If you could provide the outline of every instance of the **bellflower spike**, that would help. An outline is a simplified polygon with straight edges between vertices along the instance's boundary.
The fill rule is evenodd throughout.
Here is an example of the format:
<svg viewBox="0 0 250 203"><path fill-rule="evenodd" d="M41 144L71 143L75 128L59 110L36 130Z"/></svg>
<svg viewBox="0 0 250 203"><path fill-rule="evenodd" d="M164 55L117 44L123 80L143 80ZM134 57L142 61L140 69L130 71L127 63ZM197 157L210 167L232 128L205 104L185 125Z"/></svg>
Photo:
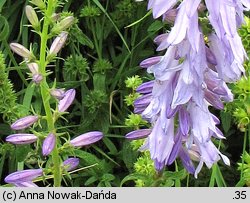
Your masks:
<svg viewBox="0 0 250 203"><path fill-rule="evenodd" d="M25 117L24 117L20 119L19 119L16 121L11 125L11 129L16 130L20 130L25 129L29 127L33 124L38 121L39 117L37 116L30 115Z"/></svg>
<svg viewBox="0 0 250 203"><path fill-rule="evenodd" d="M63 167L64 167L66 171L71 171L75 169L76 169L79 164L80 161L79 158L69 158L63 162Z"/></svg>
<svg viewBox="0 0 250 203"><path fill-rule="evenodd" d="M43 170L41 169L29 169L25 170L19 171L9 174L4 180L6 183L17 184L19 183L30 182L34 179L40 176L42 176L43 172Z"/></svg>
<svg viewBox="0 0 250 203"><path fill-rule="evenodd" d="M43 156L48 156L53 150L55 146L56 140L56 136L52 133L50 133L45 139L42 146L42 152Z"/></svg>
<svg viewBox="0 0 250 203"><path fill-rule="evenodd" d="M74 146L75 147L80 147L89 145L94 143L102 139L103 137L103 133L98 131L91 131L93 132L88 132L83 134L79 136L78 136L70 141L70 144Z"/></svg>
<svg viewBox="0 0 250 203"><path fill-rule="evenodd" d="M20 145L25 144L30 144L36 142L37 138L38 137L33 134L13 134L11 135L10 135L6 137L6 141L11 143L14 144Z"/></svg>
<svg viewBox="0 0 250 203"><path fill-rule="evenodd" d="M75 98L76 91L74 89L71 89L67 90L64 94L64 95L63 99L60 100L58 106L58 111L61 112L65 112L73 102Z"/></svg>

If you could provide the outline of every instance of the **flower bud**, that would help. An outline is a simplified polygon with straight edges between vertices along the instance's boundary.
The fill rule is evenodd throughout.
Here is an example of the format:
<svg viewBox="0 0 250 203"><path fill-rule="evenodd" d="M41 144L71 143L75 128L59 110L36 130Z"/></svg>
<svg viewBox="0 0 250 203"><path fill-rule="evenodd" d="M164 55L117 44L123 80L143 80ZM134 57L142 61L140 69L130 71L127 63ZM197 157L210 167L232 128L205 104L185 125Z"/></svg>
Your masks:
<svg viewBox="0 0 250 203"><path fill-rule="evenodd" d="M6 137L6 141L11 143L14 144L20 145L25 144L29 144L33 143L37 140L37 136L36 136L33 134L14 134L10 135Z"/></svg>
<svg viewBox="0 0 250 203"><path fill-rule="evenodd" d="M40 177L43 173L43 170L41 169L26 169L28 170L17 171L8 175L4 180L6 183L10 183L14 184L19 183L29 182L38 177L39 175Z"/></svg>
<svg viewBox="0 0 250 203"><path fill-rule="evenodd" d="M205 92L204 97L205 95L205 98L211 105L220 110L224 108L224 106L218 95L215 94L208 90L203 91Z"/></svg>
<svg viewBox="0 0 250 203"><path fill-rule="evenodd" d="M56 140L56 136L52 133L50 133L45 139L43 143L42 150L43 157L44 156L46 156L50 154L53 150L55 146Z"/></svg>
<svg viewBox="0 0 250 203"><path fill-rule="evenodd" d="M69 89L71 90L67 90L64 95L64 98L59 101L58 107L58 111L61 112L65 112L72 103L75 97L75 95L76 93L74 89Z"/></svg>
<svg viewBox="0 0 250 203"><path fill-rule="evenodd" d="M30 126L36 122L37 122L37 121L39 117L37 116L30 115L25 117L24 117L20 119L19 119L16 121L11 125L11 129L16 130L21 130L26 128Z"/></svg>
<svg viewBox="0 0 250 203"><path fill-rule="evenodd" d="M31 0L30 2L34 5L38 7L39 9L44 10L46 7L46 5L43 0Z"/></svg>
<svg viewBox="0 0 250 203"><path fill-rule="evenodd" d="M25 12L28 19L34 29L38 28L40 25L37 15L34 9L34 8L29 5L28 4L25 8Z"/></svg>
<svg viewBox="0 0 250 203"><path fill-rule="evenodd" d="M125 135L125 138L131 140L135 140L145 138L151 133L152 129L139 129L141 130L136 130L129 133Z"/></svg>
<svg viewBox="0 0 250 203"><path fill-rule="evenodd" d="M103 133L98 131L91 131L93 132L88 132L83 134L79 136L78 136L70 141L70 144L74 146L75 147L80 147L92 144L98 141L103 138Z"/></svg>
<svg viewBox="0 0 250 203"><path fill-rule="evenodd" d="M37 187L39 186L34 183L30 181L29 182L15 183L13 184L17 187Z"/></svg>
<svg viewBox="0 0 250 203"><path fill-rule="evenodd" d="M33 57L32 53L26 48L22 45L18 43L12 43L11 42L10 47L12 50L13 51L17 54L23 57L23 58L32 59Z"/></svg>
<svg viewBox="0 0 250 203"><path fill-rule="evenodd" d="M151 81L143 83L141 85L137 87L136 92L140 93L141 94L145 94L152 93L153 85L154 85L154 81Z"/></svg>
<svg viewBox="0 0 250 203"><path fill-rule="evenodd" d="M41 84L39 83L43 80L43 76L40 74L34 74L32 77L32 81L37 84Z"/></svg>
<svg viewBox="0 0 250 203"><path fill-rule="evenodd" d="M79 160L80 162L79 158L70 158L66 160L63 162L63 167L65 167L66 171L70 171L76 169L79 164Z"/></svg>
<svg viewBox="0 0 250 203"><path fill-rule="evenodd" d="M58 28L62 31L63 31L67 29L72 25L73 25L74 21L74 17L72 16L67 16L67 17L60 21L59 25L58 23Z"/></svg>
<svg viewBox="0 0 250 203"><path fill-rule="evenodd" d="M146 108L150 103L152 100L152 94L146 94L138 98L134 101L134 106L137 107L142 107Z"/></svg>
<svg viewBox="0 0 250 203"><path fill-rule="evenodd" d="M39 67L37 63L28 63L27 65L30 71L33 75L38 73L39 71Z"/></svg>
<svg viewBox="0 0 250 203"><path fill-rule="evenodd" d="M163 19L168 22L170 23L174 23L177 15L177 9L170 9L163 15Z"/></svg>
<svg viewBox="0 0 250 203"><path fill-rule="evenodd" d="M160 61L162 57L160 56L154 56L156 57L151 57L142 61L140 64L140 67L145 68L147 68L160 62Z"/></svg>
<svg viewBox="0 0 250 203"><path fill-rule="evenodd" d="M169 34L167 33L163 33L165 34L161 34L154 38L154 42L156 45L160 45L162 42L166 40Z"/></svg>
<svg viewBox="0 0 250 203"><path fill-rule="evenodd" d="M54 97L59 100L63 99L65 94L65 91L62 89L53 89L50 91L50 95Z"/></svg>
<svg viewBox="0 0 250 203"><path fill-rule="evenodd" d="M181 131L183 135L188 135L190 124L190 119L189 115L187 111L184 107L180 107L179 112L179 126Z"/></svg>
<svg viewBox="0 0 250 203"><path fill-rule="evenodd" d="M65 43L67 38L68 34L67 32L61 32L55 39L52 44L50 48L49 53L51 55L57 55L57 54L61 49Z"/></svg>

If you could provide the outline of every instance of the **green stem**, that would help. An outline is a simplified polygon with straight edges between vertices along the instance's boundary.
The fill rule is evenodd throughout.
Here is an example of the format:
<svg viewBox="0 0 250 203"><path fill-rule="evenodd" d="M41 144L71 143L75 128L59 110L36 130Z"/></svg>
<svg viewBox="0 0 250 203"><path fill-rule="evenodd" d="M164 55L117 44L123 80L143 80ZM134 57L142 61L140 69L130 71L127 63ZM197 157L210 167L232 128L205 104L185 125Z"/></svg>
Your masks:
<svg viewBox="0 0 250 203"><path fill-rule="evenodd" d="M245 158L243 157L245 157L246 145L248 133L250 133L249 130L250 132L250 125L248 125L248 127L245 132L244 135L243 147L242 154L242 164L241 171L240 180L244 179L243 178L243 167Z"/></svg>
<svg viewBox="0 0 250 203"><path fill-rule="evenodd" d="M50 132L55 132L53 116L50 106L50 104L49 100L50 96L49 91L48 92L49 87L47 83L45 75L47 62L46 61L46 52L48 37L48 32L50 20L49 18L51 17L54 11L54 0L48 0L47 7L45 14L44 22L41 36L40 59L40 71L44 78L40 85L41 89L41 93L44 107L46 115L48 130ZM60 165L60 157L58 151L57 144L55 144L55 148L52 152L52 159L54 166L53 168L54 184L55 187L60 187L61 185L61 181L62 177Z"/></svg>

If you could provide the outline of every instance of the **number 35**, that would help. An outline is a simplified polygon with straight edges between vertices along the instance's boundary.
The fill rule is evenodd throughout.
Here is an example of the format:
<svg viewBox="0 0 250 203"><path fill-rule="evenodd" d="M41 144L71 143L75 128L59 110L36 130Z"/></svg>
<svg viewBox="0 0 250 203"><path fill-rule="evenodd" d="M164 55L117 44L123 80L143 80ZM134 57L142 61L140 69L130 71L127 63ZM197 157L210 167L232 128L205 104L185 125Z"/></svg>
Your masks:
<svg viewBox="0 0 250 203"><path fill-rule="evenodd" d="M246 199L247 195L246 196L246 191L235 191L236 197L235 195L234 199Z"/></svg>

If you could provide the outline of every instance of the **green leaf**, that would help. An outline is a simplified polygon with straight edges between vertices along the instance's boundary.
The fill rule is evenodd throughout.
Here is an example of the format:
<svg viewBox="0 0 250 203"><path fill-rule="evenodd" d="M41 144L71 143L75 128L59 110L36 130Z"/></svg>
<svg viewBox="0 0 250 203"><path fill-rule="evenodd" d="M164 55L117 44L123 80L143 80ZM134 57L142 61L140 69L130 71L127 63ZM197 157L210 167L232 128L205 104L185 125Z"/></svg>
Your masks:
<svg viewBox="0 0 250 203"><path fill-rule="evenodd" d="M106 137L105 136L102 140L108 148L110 152L110 154L115 155L119 152L118 151L116 147L110 139Z"/></svg>
<svg viewBox="0 0 250 203"><path fill-rule="evenodd" d="M30 145L19 145L21 146L17 146L16 149L16 156L17 162L23 162L30 151L31 150Z"/></svg>
<svg viewBox="0 0 250 203"><path fill-rule="evenodd" d="M87 180L84 184L85 186L89 186L90 185L98 180L95 176L93 176L88 179Z"/></svg>
<svg viewBox="0 0 250 203"><path fill-rule="evenodd" d="M33 95L35 89L35 85L32 83L30 83L26 89L23 101L23 105L25 108L26 110L27 108L26 112L27 114L30 108L31 103Z"/></svg>
<svg viewBox="0 0 250 203"><path fill-rule="evenodd" d="M131 173L133 174L130 174L123 179L120 184L120 187L124 185L123 184L129 181L134 181L139 179L146 180L149 178L145 175L135 173Z"/></svg>
<svg viewBox="0 0 250 203"><path fill-rule="evenodd" d="M157 20L155 21L151 24L147 30L149 32L154 32L160 30L162 27L163 29L163 23L161 21Z"/></svg>
<svg viewBox="0 0 250 203"><path fill-rule="evenodd" d="M104 174L102 177L102 181L107 182L113 181L115 178L115 176L111 174Z"/></svg>
<svg viewBox="0 0 250 203"><path fill-rule="evenodd" d="M92 49L94 48L94 45L90 38L82 32L80 28L76 26L77 27L72 28L72 33L71 31L72 36L74 36L77 41L81 44L85 46L87 46Z"/></svg>
<svg viewBox="0 0 250 203"><path fill-rule="evenodd" d="M225 132L226 133L228 132L231 126L231 122L232 118L231 114L227 112L221 111L220 114L222 125L223 129Z"/></svg>
<svg viewBox="0 0 250 203"><path fill-rule="evenodd" d="M0 41L6 40L7 37L9 33L9 26L8 22L4 16L0 16ZM0 4L0 11L1 9L1 2Z"/></svg>

